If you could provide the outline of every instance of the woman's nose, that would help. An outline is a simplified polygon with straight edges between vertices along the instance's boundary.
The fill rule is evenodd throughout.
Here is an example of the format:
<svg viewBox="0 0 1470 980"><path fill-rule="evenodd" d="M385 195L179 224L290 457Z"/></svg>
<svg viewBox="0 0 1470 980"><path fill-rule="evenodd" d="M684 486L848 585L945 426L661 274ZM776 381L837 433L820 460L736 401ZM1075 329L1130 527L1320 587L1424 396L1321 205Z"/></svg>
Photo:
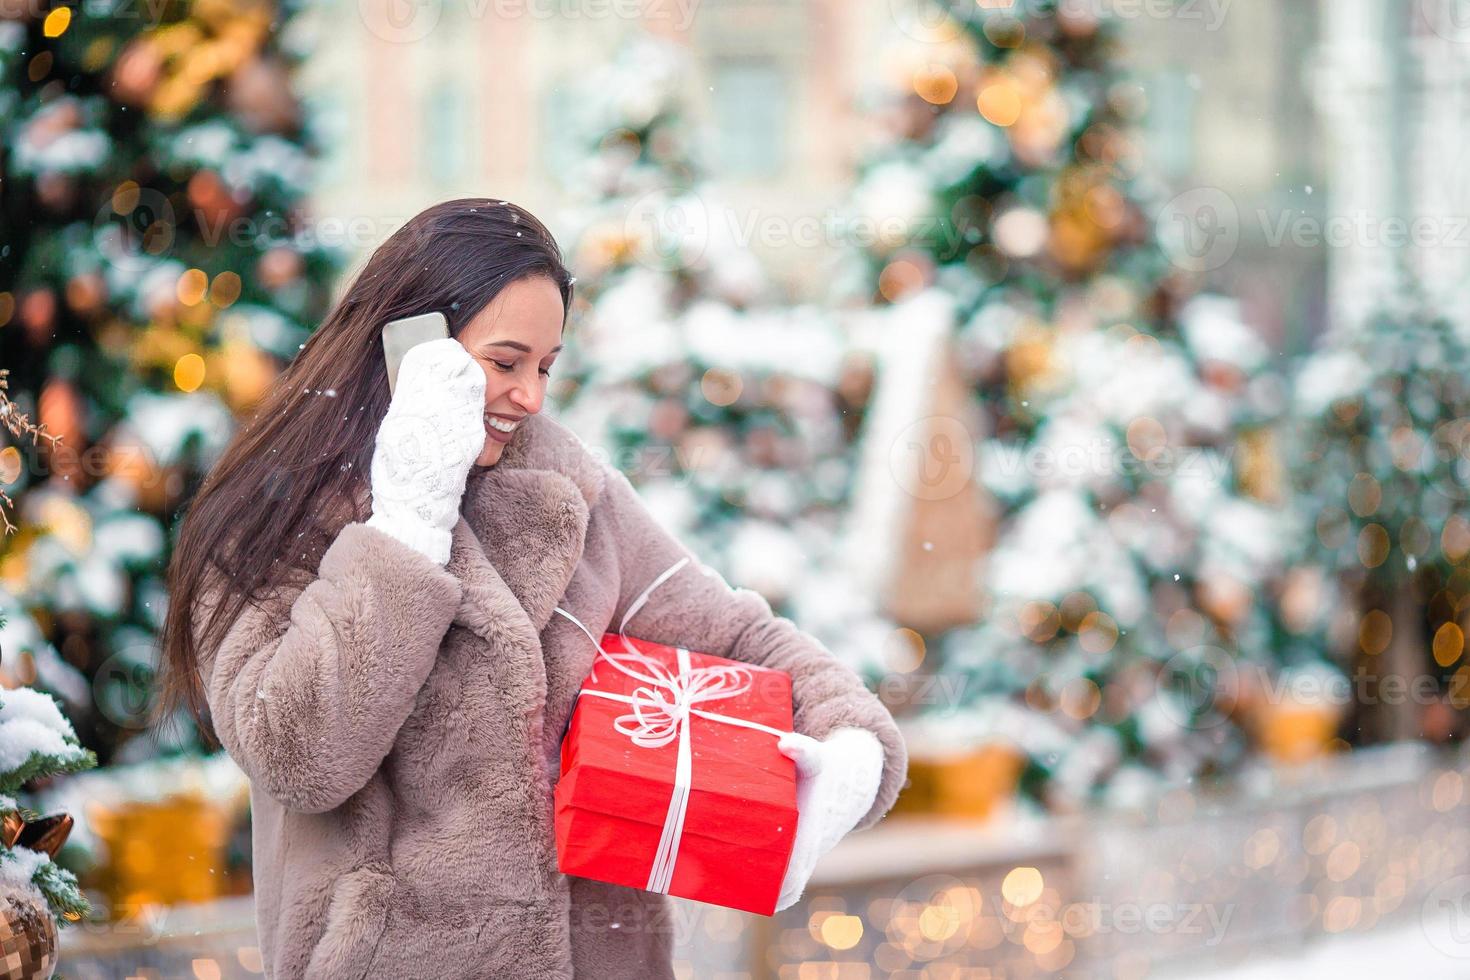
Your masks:
<svg viewBox="0 0 1470 980"><path fill-rule="evenodd" d="M511 400L520 410L529 414L533 414L540 411L544 396L544 392L539 384L533 381L529 384L517 384L509 394Z"/></svg>

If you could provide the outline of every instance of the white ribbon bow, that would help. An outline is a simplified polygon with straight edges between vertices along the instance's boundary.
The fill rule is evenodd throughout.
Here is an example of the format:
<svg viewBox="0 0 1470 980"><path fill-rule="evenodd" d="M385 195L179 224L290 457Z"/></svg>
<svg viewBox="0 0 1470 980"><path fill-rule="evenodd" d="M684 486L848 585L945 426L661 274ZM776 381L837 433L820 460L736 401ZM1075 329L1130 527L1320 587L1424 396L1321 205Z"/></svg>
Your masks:
<svg viewBox="0 0 1470 980"><path fill-rule="evenodd" d="M583 688L579 693L631 704L632 711L615 719L614 728L640 747L657 748L678 739L674 787L646 890L666 894L671 883L692 784L692 761L689 734L690 715L782 736L786 731L749 720L697 708L697 704L731 698L748 691L753 680L750 666L721 664L692 668L688 649L676 647L677 672L632 647L626 634L627 622L641 609L654 590L690 561L687 555L662 573L629 605L617 632L625 652L608 652L577 618L559 606L553 609L581 629L597 651L596 657L643 684L630 695Z"/></svg>

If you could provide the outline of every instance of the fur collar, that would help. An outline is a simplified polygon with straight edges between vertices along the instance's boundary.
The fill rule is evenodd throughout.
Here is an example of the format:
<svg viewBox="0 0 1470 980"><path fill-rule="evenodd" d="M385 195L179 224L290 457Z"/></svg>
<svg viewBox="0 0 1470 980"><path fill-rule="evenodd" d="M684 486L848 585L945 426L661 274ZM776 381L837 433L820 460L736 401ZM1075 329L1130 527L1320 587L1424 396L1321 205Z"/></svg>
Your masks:
<svg viewBox="0 0 1470 980"><path fill-rule="evenodd" d="M537 635L545 628L581 559L589 515L604 487L604 468L579 437L553 418L540 413L527 417L495 465L470 471L459 519L453 531L448 570L462 581L463 596L456 620L488 638L517 604Z"/></svg>

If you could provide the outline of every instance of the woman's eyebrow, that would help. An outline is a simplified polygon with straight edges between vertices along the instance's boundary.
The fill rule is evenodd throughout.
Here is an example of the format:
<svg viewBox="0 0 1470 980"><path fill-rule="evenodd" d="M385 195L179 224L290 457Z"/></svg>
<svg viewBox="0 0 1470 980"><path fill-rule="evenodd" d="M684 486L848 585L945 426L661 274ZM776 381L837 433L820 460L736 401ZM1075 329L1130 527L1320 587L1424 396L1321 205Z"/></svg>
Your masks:
<svg viewBox="0 0 1470 980"><path fill-rule="evenodd" d="M528 346L519 342L506 340L488 343L482 346L486 347L497 346L507 346L529 354L533 350ZM555 353L563 349L564 345L560 344L550 350L549 353Z"/></svg>

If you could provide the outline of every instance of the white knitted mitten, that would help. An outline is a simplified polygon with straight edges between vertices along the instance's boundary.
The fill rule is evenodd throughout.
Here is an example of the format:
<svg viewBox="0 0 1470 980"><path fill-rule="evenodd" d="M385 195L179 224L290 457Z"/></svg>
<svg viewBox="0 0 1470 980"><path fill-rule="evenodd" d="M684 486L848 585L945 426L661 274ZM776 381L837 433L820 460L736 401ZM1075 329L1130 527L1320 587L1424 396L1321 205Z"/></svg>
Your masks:
<svg viewBox="0 0 1470 980"><path fill-rule="evenodd" d="M777 748L796 762L798 821L793 849L776 907L779 912L798 901L819 858L834 847L871 807L880 787L884 758L882 746L875 735L865 728L845 727L834 730L822 741L795 732L782 735Z"/></svg>
<svg viewBox="0 0 1470 980"><path fill-rule="evenodd" d="M483 448L486 436L483 418L485 374L465 348L451 337L416 344L403 357L391 402L378 431L371 466L372 514L366 522L445 566L450 555L451 531L457 520L469 470Z"/></svg>

